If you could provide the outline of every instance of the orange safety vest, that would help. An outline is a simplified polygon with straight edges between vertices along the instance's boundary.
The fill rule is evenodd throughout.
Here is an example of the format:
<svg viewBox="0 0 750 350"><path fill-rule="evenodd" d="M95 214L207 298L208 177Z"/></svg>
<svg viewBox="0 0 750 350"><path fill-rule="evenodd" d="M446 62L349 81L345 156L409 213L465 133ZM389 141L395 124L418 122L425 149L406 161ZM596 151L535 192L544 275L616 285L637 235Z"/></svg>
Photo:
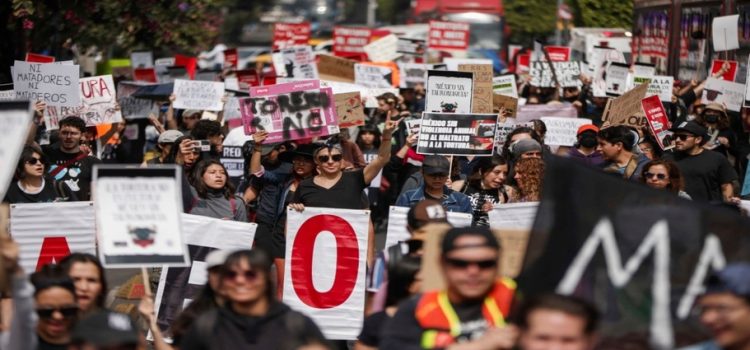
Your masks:
<svg viewBox="0 0 750 350"><path fill-rule="evenodd" d="M424 293L417 305L415 315L418 322L424 331L421 338L421 346L426 349L443 348L453 344L455 340L461 333L461 323L448 298L446 290ZM510 278L501 278L485 299L482 309L482 313L486 321L494 327L501 327L505 325L505 317L508 316L516 287L516 283Z"/></svg>

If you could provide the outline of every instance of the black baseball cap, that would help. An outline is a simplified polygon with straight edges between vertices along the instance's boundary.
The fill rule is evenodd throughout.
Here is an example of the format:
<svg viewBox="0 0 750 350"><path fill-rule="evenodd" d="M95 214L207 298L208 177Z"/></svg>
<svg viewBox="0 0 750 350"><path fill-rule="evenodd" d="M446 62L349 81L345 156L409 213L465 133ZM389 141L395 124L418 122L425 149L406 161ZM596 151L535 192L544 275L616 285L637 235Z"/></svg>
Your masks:
<svg viewBox="0 0 750 350"><path fill-rule="evenodd" d="M450 163L446 157L438 155L426 155L422 163L422 169L425 174L430 175L441 174L446 175L450 173Z"/></svg>
<svg viewBox="0 0 750 350"><path fill-rule="evenodd" d="M672 127L669 131L675 132L682 131L687 132L696 136L705 137L707 134L707 129L701 125L693 121L687 121L681 123L678 125Z"/></svg>
<svg viewBox="0 0 750 350"><path fill-rule="evenodd" d="M133 321L128 315L106 310L101 310L93 313L77 322L71 337L72 343L77 344L87 343L98 347L103 346L117 346L138 344L140 339L138 331Z"/></svg>
<svg viewBox="0 0 750 350"><path fill-rule="evenodd" d="M447 231L442 242L442 254L444 255L451 251L464 248L485 247L492 248L499 251L501 247L496 237L489 228L483 227L463 227L461 228L453 228ZM479 236L484 238L485 242L481 244L468 246L464 245L459 246L454 243L461 236Z"/></svg>

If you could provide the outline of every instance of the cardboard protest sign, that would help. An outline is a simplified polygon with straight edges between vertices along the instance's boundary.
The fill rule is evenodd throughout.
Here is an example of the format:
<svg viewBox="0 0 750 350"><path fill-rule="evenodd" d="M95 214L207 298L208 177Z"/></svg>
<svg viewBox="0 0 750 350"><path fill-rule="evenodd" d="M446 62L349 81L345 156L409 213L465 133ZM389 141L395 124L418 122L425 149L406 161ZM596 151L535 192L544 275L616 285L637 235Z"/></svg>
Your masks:
<svg viewBox="0 0 750 350"><path fill-rule="evenodd" d="M592 123L591 119L581 118L570 118L548 117L540 118L545 124L547 128L547 132L545 135L545 145L572 146L577 142L577 131L580 126Z"/></svg>
<svg viewBox="0 0 750 350"><path fill-rule="evenodd" d="M80 103L79 90L79 66L75 65L60 65L36 63L31 63L20 61L15 61L12 74L13 80L13 84L17 99L24 99L33 101L40 100L44 102L49 106L70 107L78 107Z"/></svg>
<svg viewBox="0 0 750 350"><path fill-rule="evenodd" d="M133 119L147 119L150 113L158 114L159 105L150 99L138 98L130 96L143 85L132 82L120 82L117 86L117 100L120 106L120 110L122 117L128 120Z"/></svg>
<svg viewBox="0 0 750 350"><path fill-rule="evenodd" d="M32 273L39 270L43 266L50 263L57 264L65 257L75 252L96 254L96 231L93 202L57 202L55 203L45 203L11 204L10 209L10 231L14 241L19 244L20 252L19 262L26 273Z"/></svg>
<svg viewBox="0 0 750 350"><path fill-rule="evenodd" d="M390 206L389 211L387 233L384 249L386 249L403 241L409 240L411 236L407 229L407 215L410 207ZM470 214L457 212L446 212L447 218L450 224L455 227L470 227L472 223L472 215Z"/></svg>
<svg viewBox="0 0 750 350"><path fill-rule="evenodd" d="M230 250L251 249L257 227L256 223L248 223L187 214L180 214L181 222L184 229L184 240L188 247L191 263L189 267L162 267L154 302L157 324L166 338L172 338L171 327L181 311L194 300L198 297L208 280L206 257L213 250ZM210 232L221 234L205 234Z"/></svg>
<svg viewBox="0 0 750 350"><path fill-rule="evenodd" d="M50 63L55 62L55 57L46 55L31 53L26 53L25 60L26 62L37 63Z"/></svg>
<svg viewBox="0 0 750 350"><path fill-rule="evenodd" d="M364 107L362 101L360 92L353 92L351 93L335 94L334 97L337 113L340 128L345 128L364 125L365 123L365 118Z"/></svg>
<svg viewBox="0 0 750 350"><path fill-rule="evenodd" d="M416 63L399 63L400 75L400 88L413 88L419 85L425 86L427 73L428 70L432 69L433 65L422 64Z"/></svg>
<svg viewBox="0 0 750 350"><path fill-rule="evenodd" d="M180 185L181 167L164 165L159 168L128 168L124 166L99 164L94 167L94 192L99 256L102 263L108 267L139 267L167 265L172 266L185 266L189 261L188 253L182 237L182 229L180 217L182 210L182 198Z"/></svg>
<svg viewBox="0 0 750 350"><path fill-rule="evenodd" d="M472 111L472 113L492 113L493 99L492 100L493 91L492 87L493 69L491 65L473 64L460 64L457 70L464 72L471 72L473 75Z"/></svg>
<svg viewBox="0 0 750 350"><path fill-rule="evenodd" d="M739 18L739 14L724 16L714 18L712 24L712 39L714 51L718 52L723 51L734 50L739 48L738 28Z"/></svg>
<svg viewBox="0 0 750 350"><path fill-rule="evenodd" d="M489 59L477 58L463 58L447 57L443 59L443 64L445 65L445 69L441 69L435 68L437 70L459 71L459 65L464 64L476 64L493 65L493 61Z"/></svg>
<svg viewBox="0 0 750 350"><path fill-rule="evenodd" d="M667 150L673 148L672 132L669 131L670 125L666 112L658 96L651 96L641 100L642 107L649 124L649 126L659 145L662 150Z"/></svg>
<svg viewBox="0 0 750 350"><path fill-rule="evenodd" d="M284 77L288 80L290 79L297 80L305 80L318 79L319 77L314 55L310 46L295 46L280 50L281 59L283 65L275 67L277 76Z"/></svg>
<svg viewBox="0 0 750 350"><path fill-rule="evenodd" d="M702 103L707 104L713 102L725 104L728 110L739 112L745 100L745 85L719 79L709 77L706 81L704 91L703 90Z"/></svg>
<svg viewBox="0 0 750 350"><path fill-rule="evenodd" d="M388 88L394 86L394 72L391 68L363 63L358 63L354 65L355 84L371 88Z"/></svg>
<svg viewBox="0 0 750 350"><path fill-rule="evenodd" d="M250 91L250 98L240 99L240 109L242 114L245 133L249 136L259 130L269 131L269 135L266 142L272 143L298 139L325 136L338 133L339 129L334 100L331 88L321 88L318 80L293 82L261 87L253 87Z"/></svg>
<svg viewBox="0 0 750 350"><path fill-rule="evenodd" d="M154 66L153 52L149 51L143 51L141 52L132 52L130 56L131 67L134 69L153 68Z"/></svg>
<svg viewBox="0 0 750 350"><path fill-rule="evenodd" d="M518 89L517 91L515 76L513 75L504 75L502 76L494 77L492 83L493 81L493 93L497 94L518 98Z"/></svg>
<svg viewBox="0 0 750 350"><path fill-rule="evenodd" d="M33 113L32 104L28 101L4 101L0 103L0 193L0 198L5 198L6 191L8 187L13 179L20 155L29 131L33 117Z"/></svg>
<svg viewBox="0 0 750 350"><path fill-rule="evenodd" d="M328 55L318 55L318 71L321 79L334 81L349 82L354 82L355 79L354 66L356 62L351 60Z"/></svg>
<svg viewBox="0 0 750 350"><path fill-rule="evenodd" d="M532 78L531 85L539 87L555 87L555 82L552 70L554 68L559 82L562 87L580 87L582 84L579 78L580 74L580 64L577 62L552 62L551 68L549 62L535 61L532 65L530 72Z"/></svg>
<svg viewBox="0 0 750 350"><path fill-rule="evenodd" d="M299 45L307 45L311 34L311 27L309 22L304 22L300 23L274 23L273 32L273 50L277 50Z"/></svg>
<svg viewBox="0 0 750 350"><path fill-rule="evenodd" d="M417 153L424 154L459 155L491 156L493 151L498 114L471 114L449 113L429 113L425 112L421 121Z"/></svg>
<svg viewBox="0 0 750 350"><path fill-rule="evenodd" d="M397 46L396 52L402 54L414 56L423 56L425 53L427 47L426 40L420 39L415 39L398 37Z"/></svg>
<svg viewBox="0 0 750 350"><path fill-rule="evenodd" d="M706 277L730 263L750 261L750 251L741 247L750 247L750 237L746 234L750 220L733 211L694 201L686 201L666 191L654 190L636 183L622 180L581 164L552 157L545 160L544 194L537 215L545 220L536 220L530 238L521 276L517 279L520 293L529 297L542 293L553 292L581 297L593 303L602 315L600 336L609 337L624 329L635 339L648 339L654 349L678 349L674 337L675 331L685 334L700 332L693 308L694 303L704 290Z"/></svg>
<svg viewBox="0 0 750 350"><path fill-rule="evenodd" d="M364 315L367 239L369 211L306 207L302 213L292 210L287 211L286 238L287 236L283 300L290 307L311 317L321 329L328 339L355 339L360 331Z"/></svg>
<svg viewBox="0 0 750 350"><path fill-rule="evenodd" d="M363 47L364 51L368 56L369 60L375 62L382 62L393 61L402 56L397 51L397 45L399 40L397 36L393 34L390 34L369 43Z"/></svg>
<svg viewBox="0 0 750 350"><path fill-rule="evenodd" d="M176 98L173 104L174 108L183 109L193 109L215 111L220 111L224 108L221 100L224 95L224 84L220 82L190 81L190 80L177 79L174 83L174 92Z"/></svg>
<svg viewBox="0 0 750 350"><path fill-rule="evenodd" d="M470 25L467 23L440 21L432 20L429 22L428 45L431 50L467 50L469 43L469 37Z"/></svg>
<svg viewBox="0 0 750 350"><path fill-rule="evenodd" d="M547 53L551 62L565 62L570 60L571 48L566 46L544 46L544 49Z"/></svg>
<svg viewBox="0 0 750 350"><path fill-rule="evenodd" d="M508 117L515 118L517 113L518 107L518 99L508 96L497 94L493 94L493 108L492 113L498 113L502 110L506 111L505 112L505 116Z"/></svg>
<svg viewBox="0 0 750 350"><path fill-rule="evenodd" d="M606 94L612 96L621 96L627 89L629 70L629 65L615 62L611 62L606 69Z"/></svg>
<svg viewBox="0 0 750 350"><path fill-rule="evenodd" d="M644 97L648 88L648 84L643 84L633 89L628 91L620 97L609 100L602 115L602 120L607 122L611 125L616 125L620 124L638 126L645 126L646 123L645 118L640 117L642 114L642 110L640 107L640 102Z"/></svg>
<svg viewBox="0 0 750 350"><path fill-rule="evenodd" d="M515 116L518 123L526 123L544 117L577 118L577 110L572 105L525 105L519 106Z"/></svg>
<svg viewBox="0 0 750 350"><path fill-rule="evenodd" d="M371 33L372 33L371 29L364 27L349 27L335 26L333 33L333 52L335 56L346 57L352 57L360 59L366 55L363 47L370 42Z"/></svg>
<svg viewBox="0 0 750 350"><path fill-rule="evenodd" d="M122 121L122 115L120 110L117 110L117 100L115 86L111 75L84 78L80 78L79 82L80 90L80 105L72 108L68 107L48 106L45 115L45 122L48 129L57 129L59 120L67 116L72 115L78 116L85 121L87 126L93 126L103 124L110 124Z"/></svg>
<svg viewBox="0 0 750 350"><path fill-rule="evenodd" d="M722 67L726 62L729 66L728 70L722 75L717 78L727 81L734 82L739 68L739 65L737 61L731 61L719 60L717 59L712 61L711 69L710 71L710 75L713 76L721 70Z"/></svg>
<svg viewBox="0 0 750 350"><path fill-rule="evenodd" d="M473 92L473 73L461 72L429 70L427 79L426 94L425 98L426 102L425 112L460 113L471 113L472 109L471 107Z"/></svg>

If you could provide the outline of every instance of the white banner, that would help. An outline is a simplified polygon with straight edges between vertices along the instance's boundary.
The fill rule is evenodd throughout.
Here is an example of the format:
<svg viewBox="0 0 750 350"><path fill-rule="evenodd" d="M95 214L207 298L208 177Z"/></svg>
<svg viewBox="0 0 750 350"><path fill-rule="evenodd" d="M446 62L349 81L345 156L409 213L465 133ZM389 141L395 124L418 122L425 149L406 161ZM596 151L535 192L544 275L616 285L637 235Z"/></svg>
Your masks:
<svg viewBox="0 0 750 350"><path fill-rule="evenodd" d="M6 102L0 102L0 142L0 198L5 198L6 191L12 179L23 147L31 124L33 114L31 102L27 101L10 101Z"/></svg>
<svg viewBox="0 0 750 350"><path fill-rule="evenodd" d="M393 83L393 72L391 68L387 67L356 63L354 66L355 80L355 84L370 88L391 88Z"/></svg>
<svg viewBox="0 0 750 350"><path fill-rule="evenodd" d="M593 123L590 119L582 118L541 117L547 128L547 132L545 135L545 144L549 145L566 146L573 146L577 141L577 131L580 126Z"/></svg>
<svg viewBox="0 0 750 350"><path fill-rule="evenodd" d="M174 93L176 96L173 106L179 109L193 109L215 111L221 111L223 107L221 101L224 94L224 83L218 82L195 81L180 79L174 80Z"/></svg>
<svg viewBox="0 0 750 350"><path fill-rule="evenodd" d="M401 241L405 241L410 239L411 235L407 230L407 215L410 207L390 206L385 249L396 244ZM446 212L449 223L455 227L469 227L472 223L472 215L470 214L457 212Z"/></svg>
<svg viewBox="0 0 750 350"><path fill-rule="evenodd" d="M496 205L494 209L488 213L489 217L490 227L494 230L508 229L511 230L531 230L535 219L539 203L537 202L530 202L528 203L522 203L504 204Z"/></svg>
<svg viewBox="0 0 750 350"><path fill-rule="evenodd" d="M205 259L212 250L232 250L251 249L257 227L256 223L247 223L187 214L181 214L180 218L183 228L183 237L188 247L191 263L189 267L163 267L161 273L155 299L157 323L168 338L172 334L167 332L169 327L176 319L178 315L197 295L207 281L208 277Z"/></svg>
<svg viewBox="0 0 750 350"><path fill-rule="evenodd" d="M15 204L10 205L10 234L19 245L20 251L20 263L26 273L33 273L40 267L48 263L58 263L63 258L74 252L96 254L96 243L94 209L92 202L61 202L53 203Z"/></svg>
<svg viewBox="0 0 750 350"><path fill-rule="evenodd" d="M514 98L518 98L518 92L516 84L515 76L511 74L512 75L506 75L495 77L493 79L493 91L494 93L512 97Z"/></svg>
<svg viewBox="0 0 750 350"><path fill-rule="evenodd" d="M394 61L402 55L397 53L398 37L392 33L377 40L371 42L363 47L364 51L368 56L370 61L377 62L387 62Z"/></svg>
<svg viewBox="0 0 750 350"><path fill-rule="evenodd" d="M327 338L351 340L356 338L360 331L364 317L366 259L367 255L369 211L322 208L306 208L302 213L292 210L288 210L286 232L287 236L283 301L294 309L311 317L321 329Z"/></svg>
<svg viewBox="0 0 750 350"><path fill-rule="evenodd" d="M725 104L728 110L739 112L740 111L745 99L745 85L713 78L707 78L701 101L705 104L713 102Z"/></svg>
<svg viewBox="0 0 750 350"><path fill-rule="evenodd" d="M41 100L45 102L48 106L78 107L80 103L79 92L79 66L73 65L33 63L20 61L15 61L13 68L12 75L14 87L17 99L24 99L32 101Z"/></svg>

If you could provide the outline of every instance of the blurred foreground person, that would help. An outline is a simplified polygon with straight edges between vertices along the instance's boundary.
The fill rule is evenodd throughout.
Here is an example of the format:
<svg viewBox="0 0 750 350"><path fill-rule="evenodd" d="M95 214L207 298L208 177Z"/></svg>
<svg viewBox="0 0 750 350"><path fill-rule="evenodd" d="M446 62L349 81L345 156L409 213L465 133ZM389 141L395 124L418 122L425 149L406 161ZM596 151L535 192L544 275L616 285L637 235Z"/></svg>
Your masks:
<svg viewBox="0 0 750 350"><path fill-rule="evenodd" d="M518 323L520 330L519 345L522 350L586 350L592 348L596 340L596 330L599 317L597 310L590 304L577 298L553 294L546 294L531 298L522 305L519 312Z"/></svg>

